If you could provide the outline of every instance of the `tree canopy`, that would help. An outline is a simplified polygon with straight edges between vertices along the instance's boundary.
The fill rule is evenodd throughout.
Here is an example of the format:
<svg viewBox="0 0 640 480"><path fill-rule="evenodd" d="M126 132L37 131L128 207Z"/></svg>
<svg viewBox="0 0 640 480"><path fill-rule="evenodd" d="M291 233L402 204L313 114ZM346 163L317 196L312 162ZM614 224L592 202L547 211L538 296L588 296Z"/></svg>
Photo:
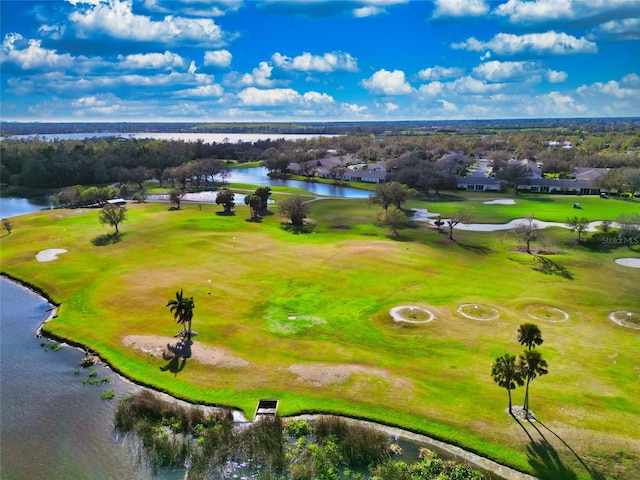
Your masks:
<svg viewBox="0 0 640 480"><path fill-rule="evenodd" d="M119 232L118 225L126 219L126 215L127 211L126 207L113 204L106 204L102 209L99 215L99 219L100 223L104 225L107 224L111 226L115 227L116 236Z"/></svg>
<svg viewBox="0 0 640 480"><path fill-rule="evenodd" d="M282 216L288 217L293 226L299 227L304 225L304 220L307 216L310 210L308 205L300 195L291 195L284 198L278 202L279 211Z"/></svg>

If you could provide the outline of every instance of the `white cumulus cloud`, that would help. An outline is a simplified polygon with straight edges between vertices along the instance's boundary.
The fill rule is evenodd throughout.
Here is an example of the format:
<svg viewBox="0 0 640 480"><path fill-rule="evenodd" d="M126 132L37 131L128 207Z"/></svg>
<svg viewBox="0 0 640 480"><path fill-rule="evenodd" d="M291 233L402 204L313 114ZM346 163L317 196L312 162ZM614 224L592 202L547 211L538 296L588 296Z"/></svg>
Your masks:
<svg viewBox="0 0 640 480"><path fill-rule="evenodd" d="M445 84L439 81L435 81L427 84L421 85L418 89L418 93L419 97L433 97L439 95L443 92Z"/></svg>
<svg viewBox="0 0 640 480"><path fill-rule="evenodd" d="M602 18L622 18L637 15L640 11L640 4L633 0L510 0L497 6L493 11L495 15L507 18L512 23L529 25L539 23L547 24L551 22L562 23L595 23L600 22Z"/></svg>
<svg viewBox="0 0 640 480"><path fill-rule="evenodd" d="M485 14L489 11L489 7L484 0L435 0L435 10L433 14L433 18L448 17L457 17L480 16Z"/></svg>
<svg viewBox="0 0 640 480"><path fill-rule="evenodd" d="M253 87L249 87L239 92L238 97L243 105L248 106L258 106L271 107L291 105L308 106L326 104L332 104L336 101L329 95L316 92L307 92L302 95L294 89L285 88L260 89Z"/></svg>
<svg viewBox="0 0 640 480"><path fill-rule="evenodd" d="M170 70L176 68L185 68L187 64L186 60L179 55L168 51L163 53L133 54L124 56L119 54L118 58L120 67L134 69L155 69L159 70L166 69Z"/></svg>
<svg viewBox="0 0 640 480"><path fill-rule="evenodd" d="M336 52L325 53L324 55L313 55L305 51L303 54L292 58L276 52L272 57L274 65L285 70L290 70L306 72L313 72L328 73L336 71L358 72L357 60L348 53Z"/></svg>
<svg viewBox="0 0 640 480"><path fill-rule="evenodd" d="M568 77L567 73L563 71L548 70L545 74L545 76L548 82L553 83L561 83L566 81Z"/></svg>
<svg viewBox="0 0 640 480"><path fill-rule="evenodd" d="M375 94L390 95L407 95L413 93L414 90L406 80L404 72L400 70L389 71L382 69L373 74L370 78L361 81L362 86L371 93Z"/></svg>
<svg viewBox="0 0 640 480"><path fill-rule="evenodd" d="M232 59L232 54L228 50L224 50L206 51L204 54L204 66L211 66L221 68L225 68L231 65Z"/></svg>
<svg viewBox="0 0 640 480"><path fill-rule="evenodd" d="M1 63L10 62L19 66L22 70L39 69L63 69L71 67L74 62L74 57L67 53L63 54L58 54L56 50L42 48L41 44L41 40L35 39L26 40L23 36L17 33L6 34L1 46L2 58Z"/></svg>
<svg viewBox="0 0 640 480"><path fill-rule="evenodd" d="M505 55L523 54L525 53L538 55L543 54L550 54L559 55L581 53L597 53L597 45L583 37L577 38L569 34L551 31L543 33L535 33L519 35L503 33L496 34L490 41L482 41L472 37L463 42L451 44L451 48L473 51L481 51L490 50L496 54Z"/></svg>
<svg viewBox="0 0 640 480"><path fill-rule="evenodd" d="M180 91L175 92L173 96L179 98L216 98L220 97L224 94L224 90L220 85L216 84L210 85L203 85L195 87L195 88L179 90Z"/></svg>
<svg viewBox="0 0 640 480"><path fill-rule="evenodd" d="M546 21L568 15L571 11L572 0L542 0L534 1L510 0L496 7L493 13L499 16L508 17L511 22L518 23L520 22L527 23L539 21Z"/></svg>
<svg viewBox="0 0 640 480"><path fill-rule="evenodd" d="M626 19L613 20L606 22L598 26L595 31L598 36L603 36L629 40L640 40L640 18L624 18Z"/></svg>
<svg viewBox="0 0 640 480"><path fill-rule="evenodd" d="M252 73L247 73L241 76L239 80L240 85L247 86L272 87L275 83L271 76L273 68L268 62L260 62L258 66L252 70Z"/></svg>
<svg viewBox="0 0 640 480"><path fill-rule="evenodd" d="M461 77L464 73L464 69L456 67L452 67L434 66L419 71L418 74L419 79L424 81L435 80L439 80L443 79Z"/></svg>
<svg viewBox="0 0 640 480"><path fill-rule="evenodd" d="M140 41L151 41L172 44L188 44L211 45L222 44L224 40L223 30L210 19L178 17L168 15L160 21L156 21L146 16L134 14L132 10L133 0L105 0L100 2L95 2L91 7L74 10L68 17L78 30L80 37L89 38L101 34L120 39Z"/></svg>

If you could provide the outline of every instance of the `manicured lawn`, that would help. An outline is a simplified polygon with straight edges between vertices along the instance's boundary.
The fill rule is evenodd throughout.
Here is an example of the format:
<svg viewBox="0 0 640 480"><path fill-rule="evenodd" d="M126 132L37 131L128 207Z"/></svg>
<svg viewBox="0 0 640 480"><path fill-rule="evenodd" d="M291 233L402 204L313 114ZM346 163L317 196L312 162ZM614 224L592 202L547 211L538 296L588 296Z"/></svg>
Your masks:
<svg viewBox="0 0 640 480"><path fill-rule="evenodd" d="M375 420L423 432L545 478L591 477L583 465L554 433L576 452L587 466L610 478L629 478L640 469L640 356L640 331L620 327L607 318L613 310L639 311L640 270L619 266L612 261L620 256L640 257L640 246L625 246L603 252L569 244L576 236L563 229L545 229L545 236L555 253L548 264L515 250L517 240L499 233L456 232L457 243L419 223L401 231L400 239L374 224L382 209L368 206L366 200L323 200L310 203L313 227L303 234L283 229L277 213L249 223L246 207L238 207L235 216L219 216L220 206L187 204L181 211L170 211L168 204L131 205L120 242L107 242L111 230L98 224L98 210L56 210L15 218L13 232L1 238L3 272L36 285L62 304L57 318L45 326L47 331L90 347L127 376L192 401L240 407L250 416L259 398L279 398L281 414L309 411L336 412ZM549 363L549 374L531 382L531 407L541 421L537 426L557 450L558 462L550 460L557 451L530 444L524 430L506 414L507 392L494 384L489 374L493 359L504 352L520 353L515 333L519 324L532 321L540 325L545 343L539 348ZM249 367L221 368L189 360L179 373L165 370L168 362L122 344L127 335L173 336L179 329L165 305L181 287L195 302L195 341L251 363ZM441 212L472 204L480 221L506 221L526 214L531 206L542 206L532 213L541 220L565 221L567 215L584 214L591 220L614 217L623 212L638 211L638 203L581 197L582 212L570 208L576 198L550 197L550 201L516 198L516 206L484 205L481 200L438 202L411 201L411 206ZM394 323L388 310L401 304L428 307L436 319L426 324ZM455 312L461 304L477 303L498 310L498 320L474 321ZM526 312L540 312L545 305L569 313L566 322L553 316L534 321ZM68 249L56 262L38 263L34 255L45 248ZM514 403L521 406L524 389L514 391ZM541 436L527 423L529 434Z"/></svg>
<svg viewBox="0 0 640 480"><path fill-rule="evenodd" d="M521 195L517 196L500 194L466 192L453 196L444 196L440 199L431 196L427 202L429 211L442 214L444 218L461 207L473 209L472 223L505 223L516 218L523 218L530 215L539 220L558 222L565 222L568 217L586 217L589 221L604 220L614 220L621 213L640 213L640 201L636 199L619 199L615 198L603 199L596 196L552 195ZM492 204L484 204L495 199L511 199L515 201L515 205ZM406 204L411 207L421 205L424 201L414 200ZM575 209L573 203L580 203L581 209Z"/></svg>

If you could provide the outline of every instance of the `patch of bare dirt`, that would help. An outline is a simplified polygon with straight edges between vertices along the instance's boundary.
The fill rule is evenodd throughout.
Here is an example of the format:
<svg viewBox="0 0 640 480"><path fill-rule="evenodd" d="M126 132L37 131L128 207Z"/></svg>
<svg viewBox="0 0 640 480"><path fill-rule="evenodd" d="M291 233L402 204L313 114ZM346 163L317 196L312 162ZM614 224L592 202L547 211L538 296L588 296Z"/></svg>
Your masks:
<svg viewBox="0 0 640 480"><path fill-rule="evenodd" d="M200 363L226 369L237 368L244 368L249 366L250 362L233 355L221 348L204 345L200 342L194 340L190 348L191 354L190 359ZM166 359L174 354L171 347L177 343L176 338L168 337L145 335L133 335L124 337L123 344L128 347L132 348L162 359Z"/></svg>
<svg viewBox="0 0 640 480"><path fill-rule="evenodd" d="M326 386L343 384L349 381L352 375L357 374L364 374L379 377L390 382L399 388L407 389L411 386L409 380L398 378L394 378L390 373L385 370L361 365L341 364L333 365L318 363L312 363L308 364L293 364L287 370L298 377L297 381L317 386Z"/></svg>

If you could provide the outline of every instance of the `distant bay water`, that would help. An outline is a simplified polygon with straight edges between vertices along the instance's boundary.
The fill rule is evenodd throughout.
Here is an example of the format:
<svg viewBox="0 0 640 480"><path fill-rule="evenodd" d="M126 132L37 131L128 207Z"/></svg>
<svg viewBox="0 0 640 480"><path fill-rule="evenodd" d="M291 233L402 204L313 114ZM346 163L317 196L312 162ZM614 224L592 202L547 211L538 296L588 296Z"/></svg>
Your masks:
<svg viewBox="0 0 640 480"><path fill-rule="evenodd" d="M83 140L91 138L105 138L109 137L164 140L168 141L172 140L190 142L194 142L201 141L205 143L229 143L248 142L253 143L260 141L283 139L292 141L299 140L307 140L322 137L334 137L339 135L300 134L254 133L201 133L173 132L140 132L132 133L110 132L79 132L75 133L46 134L48 133L29 135L15 135L5 138L10 139L30 139L38 138L44 141L65 140Z"/></svg>

